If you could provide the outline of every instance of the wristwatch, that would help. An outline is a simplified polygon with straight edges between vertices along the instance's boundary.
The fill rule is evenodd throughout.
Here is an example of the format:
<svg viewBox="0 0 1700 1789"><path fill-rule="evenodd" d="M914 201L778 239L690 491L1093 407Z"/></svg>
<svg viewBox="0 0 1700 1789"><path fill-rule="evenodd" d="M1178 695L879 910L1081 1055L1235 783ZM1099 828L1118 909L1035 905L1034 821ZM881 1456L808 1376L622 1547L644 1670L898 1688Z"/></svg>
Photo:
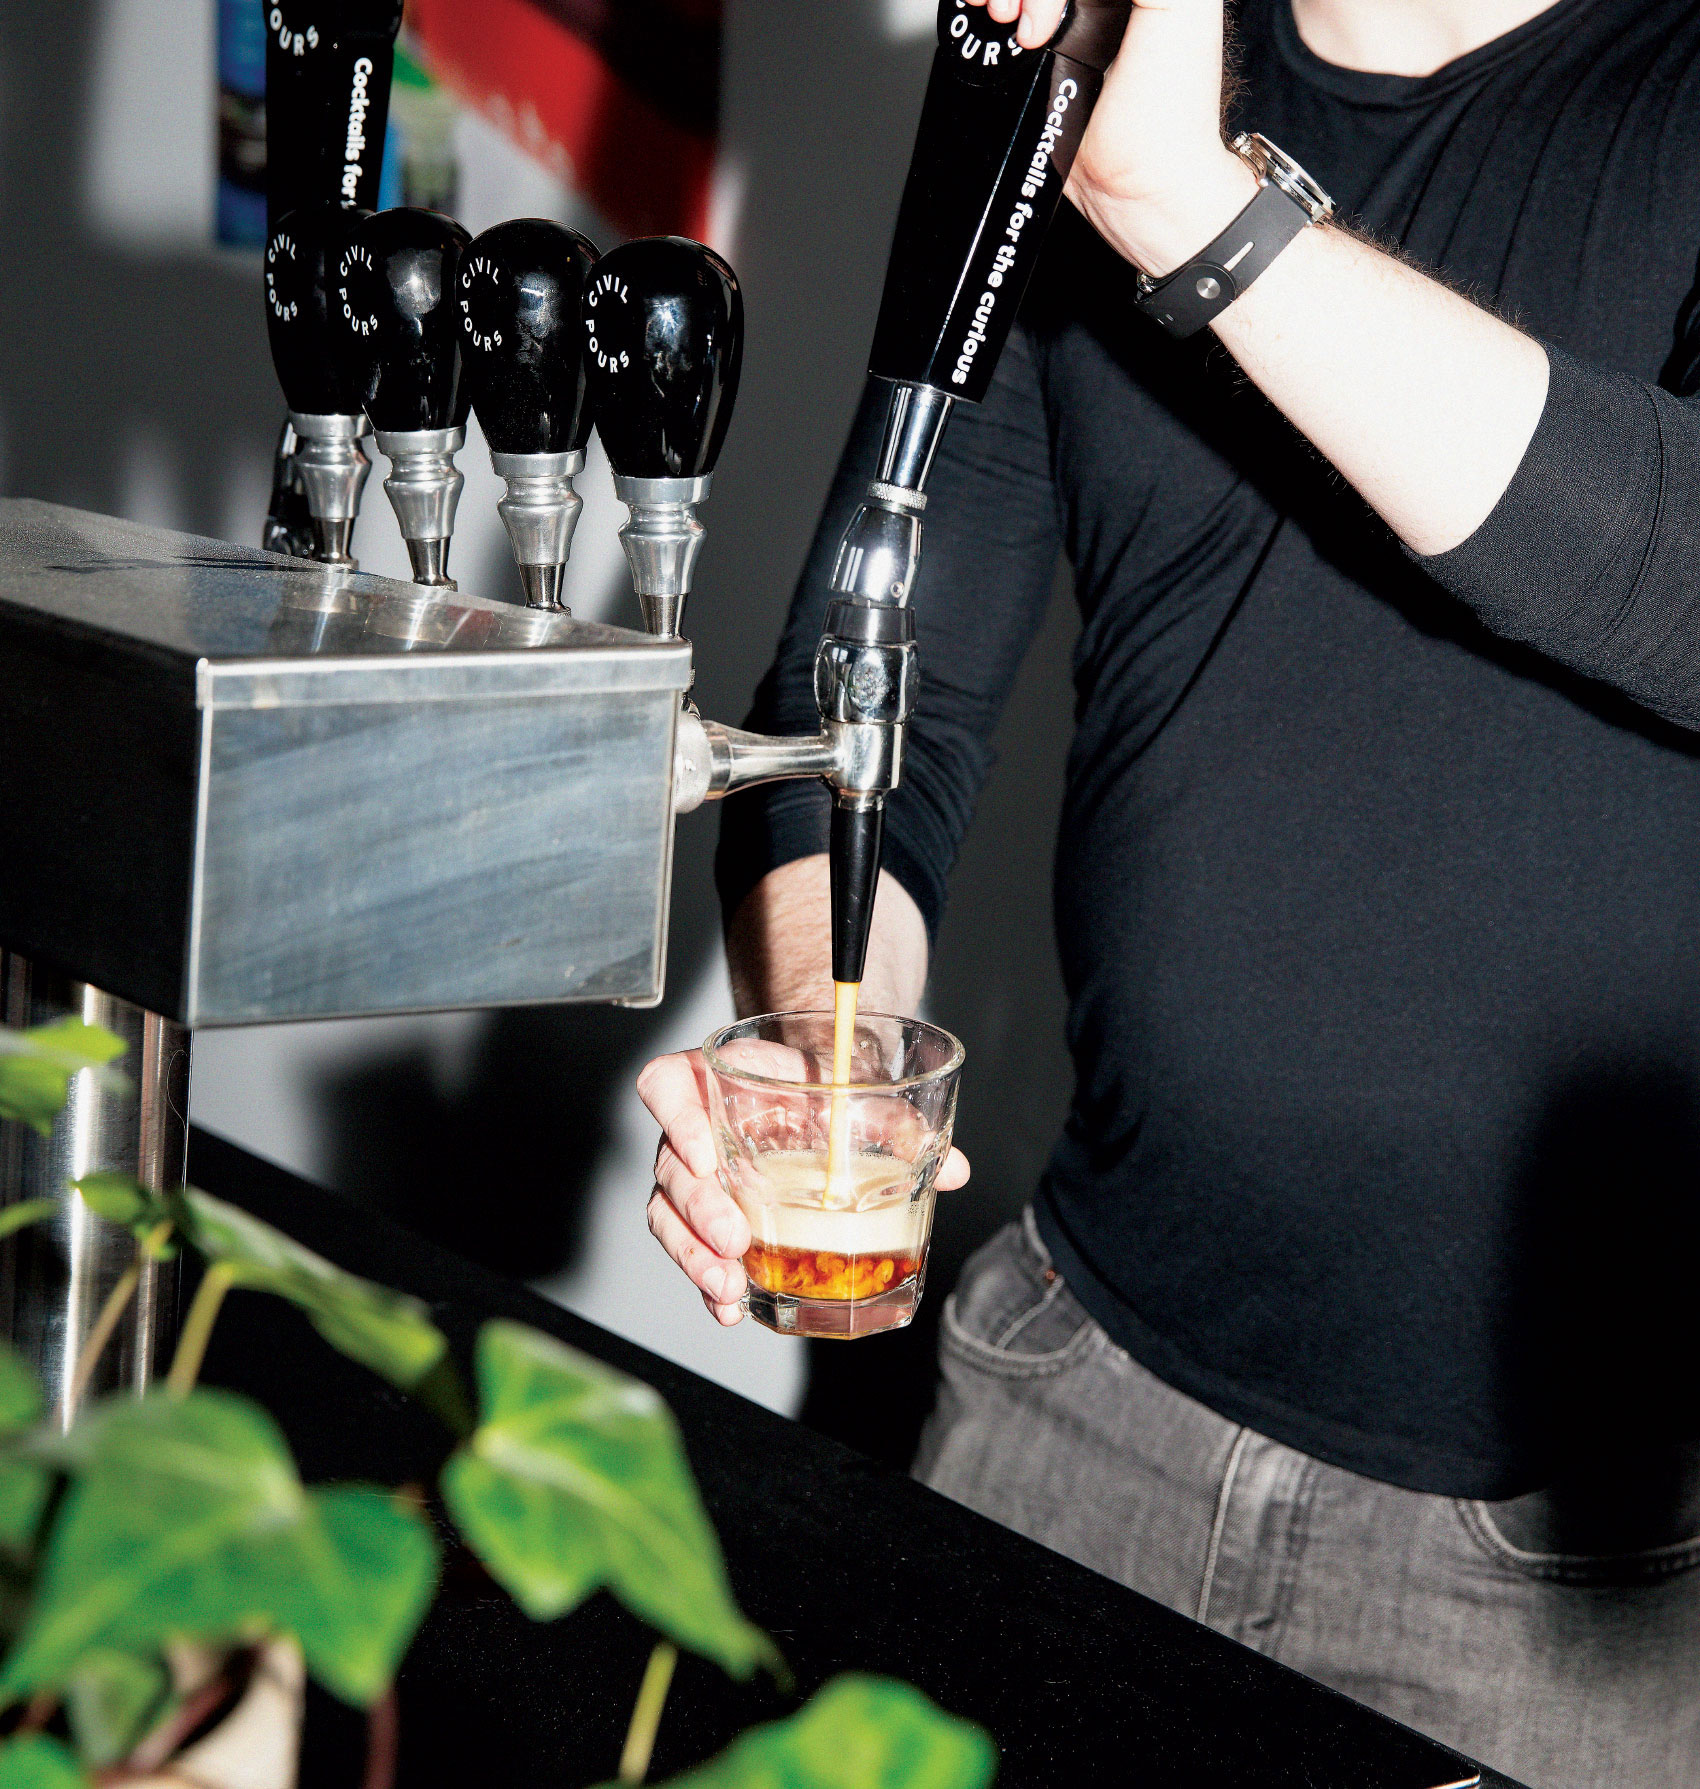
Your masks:
<svg viewBox="0 0 1700 1789"><path fill-rule="evenodd" d="M1136 307L1177 339L1193 335L1234 302L1306 226L1327 222L1334 210L1332 199L1297 163L1262 135L1241 132L1230 145L1251 167L1259 179L1259 191L1223 232L1184 266L1157 282L1138 272Z"/></svg>

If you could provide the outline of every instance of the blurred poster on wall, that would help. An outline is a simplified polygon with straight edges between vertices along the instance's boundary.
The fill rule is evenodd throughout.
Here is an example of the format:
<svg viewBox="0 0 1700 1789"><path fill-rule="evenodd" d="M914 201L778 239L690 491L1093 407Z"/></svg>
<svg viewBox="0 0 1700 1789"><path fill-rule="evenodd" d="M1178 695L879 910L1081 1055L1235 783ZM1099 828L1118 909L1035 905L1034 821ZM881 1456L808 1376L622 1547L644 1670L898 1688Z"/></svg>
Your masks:
<svg viewBox="0 0 1700 1789"><path fill-rule="evenodd" d="M379 210L401 205L431 209L459 216L460 172L455 142L455 123L459 108L453 96L432 78L411 38L404 36L398 43L394 61L389 120L378 202Z"/></svg>
<svg viewBox="0 0 1700 1789"><path fill-rule="evenodd" d="M546 164L624 236L675 233L701 238L707 234L718 121L722 0L408 0L404 21L410 43L435 78L488 117L527 154Z"/></svg>
<svg viewBox="0 0 1700 1789"><path fill-rule="evenodd" d="M265 14L260 0L217 0L218 121L215 232L217 241L229 247L260 248L265 240L266 208L265 64Z"/></svg>

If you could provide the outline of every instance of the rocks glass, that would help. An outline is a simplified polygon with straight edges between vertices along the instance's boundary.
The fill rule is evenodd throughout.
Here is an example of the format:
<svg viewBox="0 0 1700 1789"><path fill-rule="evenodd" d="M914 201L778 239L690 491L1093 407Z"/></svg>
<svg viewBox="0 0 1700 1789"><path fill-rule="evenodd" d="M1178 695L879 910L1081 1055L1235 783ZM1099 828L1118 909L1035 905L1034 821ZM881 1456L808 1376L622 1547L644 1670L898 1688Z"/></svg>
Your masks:
<svg viewBox="0 0 1700 1789"><path fill-rule="evenodd" d="M850 1080L833 1085L833 1014L796 1011L745 1020L716 1032L704 1046L710 1105L721 1181L749 1220L753 1241L744 1261L749 1284L744 1306L755 1319L779 1333L848 1339L906 1326L920 1301L933 1216L934 1182L950 1146L963 1048L952 1035L921 1021L869 1013L856 1018Z"/></svg>

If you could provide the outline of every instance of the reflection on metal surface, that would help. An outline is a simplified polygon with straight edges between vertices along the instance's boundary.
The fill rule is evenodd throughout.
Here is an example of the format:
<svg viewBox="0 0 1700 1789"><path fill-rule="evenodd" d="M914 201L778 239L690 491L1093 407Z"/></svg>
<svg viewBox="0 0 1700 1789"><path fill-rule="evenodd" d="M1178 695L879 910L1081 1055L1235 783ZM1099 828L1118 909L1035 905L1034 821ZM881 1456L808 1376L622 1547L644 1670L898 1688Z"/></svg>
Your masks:
<svg viewBox="0 0 1700 1789"><path fill-rule="evenodd" d="M486 612L466 609L424 593L411 597L397 597L372 605L366 616L366 630L383 640L403 642L407 646L445 647L455 640L463 629L470 629L469 644L485 644L493 632L495 618Z"/></svg>
<svg viewBox="0 0 1700 1789"><path fill-rule="evenodd" d="M506 482L506 493L496 506L509 538L529 605L546 610L561 610L564 573L583 503L573 487L573 480L583 469L585 456L582 449L558 453L491 453L492 467Z"/></svg>
<svg viewBox="0 0 1700 1789"><path fill-rule="evenodd" d="M83 1387L75 1386L76 1365L112 1289L138 1257L129 1233L96 1217L70 1188L71 1181L100 1170L123 1170L159 1191L182 1185L186 1155L189 1060L188 1038L179 1026L17 955L0 950L0 1021L21 1028L73 1016L115 1032L128 1045L115 1076L87 1070L72 1077L67 1106L47 1139L18 1122L0 1124L0 1207L36 1197L57 1200L59 1215L0 1244L0 1309L7 1337L39 1374L52 1421L68 1429L82 1398L127 1387L139 1393L164 1369L176 1329L177 1264L143 1261L135 1293L98 1365Z"/></svg>
<svg viewBox="0 0 1700 1789"><path fill-rule="evenodd" d="M695 512L710 492L711 474L690 478L615 476L616 496L629 507L629 519L620 529L620 541L630 567L647 633L664 640L678 638L694 569L705 539L706 528Z"/></svg>

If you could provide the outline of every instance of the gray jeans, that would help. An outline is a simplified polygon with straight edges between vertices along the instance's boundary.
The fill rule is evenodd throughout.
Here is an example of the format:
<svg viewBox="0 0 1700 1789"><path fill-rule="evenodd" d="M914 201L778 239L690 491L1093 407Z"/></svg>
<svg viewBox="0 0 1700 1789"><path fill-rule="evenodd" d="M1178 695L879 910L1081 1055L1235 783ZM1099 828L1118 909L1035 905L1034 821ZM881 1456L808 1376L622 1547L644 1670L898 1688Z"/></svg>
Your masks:
<svg viewBox="0 0 1700 1789"><path fill-rule="evenodd" d="M1341 1470L1231 1423L1156 1378L1108 1340L1052 1267L1029 1213L973 1256L943 1312L942 1391L915 1470L937 1490L1537 1789L1696 1789L1700 1779L1700 1539L1692 1473L1678 1475L1642 1506L1597 1495L1486 1504L1400 1490Z"/></svg>

